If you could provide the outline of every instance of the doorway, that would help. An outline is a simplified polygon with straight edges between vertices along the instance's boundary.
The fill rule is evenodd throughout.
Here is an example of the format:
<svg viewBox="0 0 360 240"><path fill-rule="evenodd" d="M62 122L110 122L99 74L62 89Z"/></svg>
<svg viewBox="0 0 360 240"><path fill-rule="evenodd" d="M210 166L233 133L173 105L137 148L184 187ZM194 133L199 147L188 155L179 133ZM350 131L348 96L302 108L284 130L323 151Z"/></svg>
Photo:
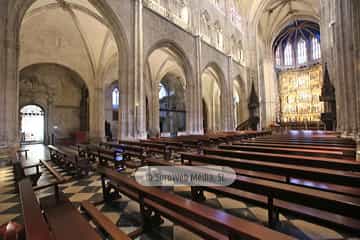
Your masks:
<svg viewBox="0 0 360 240"><path fill-rule="evenodd" d="M42 108L36 105L27 105L23 107L22 107L20 111L21 127L21 143L24 144L31 144L44 143L45 127L45 116L44 112Z"/></svg>

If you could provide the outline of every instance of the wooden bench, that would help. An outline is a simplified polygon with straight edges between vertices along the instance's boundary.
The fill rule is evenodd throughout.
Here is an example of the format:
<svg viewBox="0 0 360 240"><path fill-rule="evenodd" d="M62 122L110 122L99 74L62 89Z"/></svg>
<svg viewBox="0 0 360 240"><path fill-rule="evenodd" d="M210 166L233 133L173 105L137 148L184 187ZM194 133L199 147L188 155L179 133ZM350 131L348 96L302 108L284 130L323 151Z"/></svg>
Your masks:
<svg viewBox="0 0 360 240"><path fill-rule="evenodd" d="M92 204L88 201L85 201L81 203L82 209L83 210L89 215L91 219L94 223L96 225L104 232L114 240L128 240L132 239L128 236L118 228L115 224L111 222L111 220L104 215Z"/></svg>
<svg viewBox="0 0 360 240"><path fill-rule="evenodd" d="M45 217L51 229L52 233L56 239L77 239L98 240L102 239L101 237L89 223L71 203L69 200L62 195L58 201L52 196L45 197L40 199L40 204L41 208L44 212Z"/></svg>
<svg viewBox="0 0 360 240"><path fill-rule="evenodd" d="M327 169L300 166L251 160L247 160L230 158L213 155L203 155L186 153L182 153L182 162L191 165L204 165L209 164L233 167L237 174L265 179L285 182L291 184L302 185L305 187L314 188L326 191L335 192L352 195L360 197L360 173L349 172Z"/></svg>
<svg viewBox="0 0 360 240"><path fill-rule="evenodd" d="M141 146L144 148L146 155L147 159L148 157L152 157L156 154L158 154L162 155L165 160L170 160L171 156L171 152L169 148L165 145L167 144L149 142L147 141L143 141L145 142L141 142Z"/></svg>
<svg viewBox="0 0 360 240"><path fill-rule="evenodd" d="M112 163L114 166L114 168L118 169L119 167L124 168L125 166L125 161L123 157L123 149L119 148L115 149L107 149L99 147L97 149L99 164L103 166L109 166L109 163Z"/></svg>
<svg viewBox="0 0 360 240"><path fill-rule="evenodd" d="M77 145L79 154L84 154L89 161L95 163L98 159L98 150L99 146L94 144L79 144Z"/></svg>
<svg viewBox="0 0 360 240"><path fill-rule="evenodd" d="M265 153L245 151L236 151L219 149L209 148L203 149L204 154L215 155L227 157L237 158L249 160L264 161L271 162L284 163L288 164L305 166L316 167L338 170L351 171L360 171L360 163L353 161L349 161L341 159L326 158L322 157L306 156L301 156L285 154Z"/></svg>
<svg viewBox="0 0 360 240"><path fill-rule="evenodd" d="M331 151L342 152L343 155L347 157L354 158L355 158L356 154L356 150L353 148L347 148L319 146L308 145L306 146L302 145L290 144L268 143L262 143L250 141L236 141L231 143L234 145L250 146L267 147L271 147L288 148L301 149L318 150Z"/></svg>
<svg viewBox="0 0 360 240"><path fill-rule="evenodd" d="M148 140L142 140L145 142L149 142L159 144L165 144L165 145L170 152L173 153L183 151L185 150L185 146L183 146L183 143L178 141L172 140L167 141L166 139L160 138L152 138Z"/></svg>
<svg viewBox="0 0 360 240"><path fill-rule="evenodd" d="M271 143L290 144L294 144L308 146L308 145L312 146L316 146L335 147L355 147L355 145L353 144L346 144L334 143L330 143L311 141L297 141L293 140L269 139L256 139L252 141L254 142L267 143Z"/></svg>
<svg viewBox="0 0 360 240"><path fill-rule="evenodd" d="M326 192L297 186L249 177L243 176L237 176L236 180L229 187L192 187L192 196L194 200L201 200L205 199L203 195L203 190L212 192L236 199L248 200L243 191L266 197L266 205L268 212L268 222L271 227L275 226L279 218L279 208L285 205L280 206L274 205L275 201L280 200L287 203L305 206L307 210L313 209L317 210L316 213L312 212L309 214L303 211L302 207L295 209L286 209L289 211L294 211L298 215L304 215L319 222L324 222L329 223L349 229L358 231L360 228L359 222L360 216L360 198L334 193ZM240 196L235 192L241 189ZM350 225L343 225L350 221ZM320 215L318 213L325 213Z"/></svg>
<svg viewBox="0 0 360 240"><path fill-rule="evenodd" d="M78 176L78 177L87 176L89 172L91 169L91 164L87 158L85 156L81 157L77 151L68 147L62 146L57 146L49 145L48 148L49 148L51 160L52 160L69 171L73 171L74 170Z"/></svg>
<svg viewBox="0 0 360 240"><path fill-rule="evenodd" d="M18 185L19 181L27 177L29 177L31 180L33 186L36 186L38 181L41 176L40 168L39 164L32 165L28 165L24 166L21 161L17 161L13 162L13 167L15 187L18 191ZM24 171L35 168L35 172L27 173L27 175Z"/></svg>
<svg viewBox="0 0 360 240"><path fill-rule="evenodd" d="M23 221L24 221L26 240L55 240L54 236L51 233L46 221L42 214L42 211L37 201L37 199L32 188L32 184L30 180L25 178L19 182L19 193L22 210Z"/></svg>
<svg viewBox="0 0 360 240"><path fill-rule="evenodd" d="M62 151L55 146L53 145L48 145L48 149L50 154L50 159L60 165L61 163L62 165L62 158L64 154Z"/></svg>
<svg viewBox="0 0 360 240"><path fill-rule="evenodd" d="M62 146L58 147L65 153L64 157L67 162L70 169L74 169L79 177L84 176L88 176L89 172L92 168L91 162L89 160L86 155L82 153L75 149L71 148L67 146Z"/></svg>
<svg viewBox="0 0 360 240"><path fill-rule="evenodd" d="M140 142L135 142L137 143L133 145L116 143L101 143L101 145L113 150L120 150L122 153L124 162L122 163L131 168L136 168L142 165L145 157L144 151L143 147L140 146ZM140 160L140 163L135 163L137 162L131 161L133 156L134 157ZM130 141L126 141L127 143Z"/></svg>
<svg viewBox="0 0 360 240"><path fill-rule="evenodd" d="M21 153L25 153L25 158L27 161L28 157L28 151L30 150L26 149L20 149L16 151L19 156Z"/></svg>
<svg viewBox="0 0 360 240"><path fill-rule="evenodd" d="M233 150L246 151L262 152L267 153L292 154L291 155L311 156L315 156L333 158L338 158L344 159L348 158L347 160L353 160L355 159L350 159L348 157L344 156L343 152L339 151L316 150L312 149L292 148L290 148L270 147L262 146L258 146L236 145L219 145L218 147L221 149Z"/></svg>
<svg viewBox="0 0 360 240"><path fill-rule="evenodd" d="M292 239L291 237L267 228L261 225L235 217L222 211L214 209L170 193L165 192L153 187L145 187L139 184L128 176L120 174L112 170L104 168L97 169L101 175L104 198L107 201L112 201L109 198L109 193L112 188L139 202L141 215L142 215L144 224L143 229L146 230L162 223L160 216L163 216L183 226L193 232L207 239L233 239L240 236L249 239Z"/></svg>

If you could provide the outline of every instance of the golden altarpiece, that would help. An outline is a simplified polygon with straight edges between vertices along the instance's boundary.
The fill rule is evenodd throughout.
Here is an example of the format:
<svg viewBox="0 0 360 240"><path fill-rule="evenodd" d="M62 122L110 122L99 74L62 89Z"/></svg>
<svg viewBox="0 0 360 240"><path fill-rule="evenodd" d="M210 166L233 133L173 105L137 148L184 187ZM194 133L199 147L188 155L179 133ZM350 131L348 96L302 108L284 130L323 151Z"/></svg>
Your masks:
<svg viewBox="0 0 360 240"><path fill-rule="evenodd" d="M279 73L280 102L281 112L281 122L285 123L294 122L301 123L320 122L321 113L324 111L324 104L320 100L322 81L322 65L317 65L301 69L284 71Z"/></svg>

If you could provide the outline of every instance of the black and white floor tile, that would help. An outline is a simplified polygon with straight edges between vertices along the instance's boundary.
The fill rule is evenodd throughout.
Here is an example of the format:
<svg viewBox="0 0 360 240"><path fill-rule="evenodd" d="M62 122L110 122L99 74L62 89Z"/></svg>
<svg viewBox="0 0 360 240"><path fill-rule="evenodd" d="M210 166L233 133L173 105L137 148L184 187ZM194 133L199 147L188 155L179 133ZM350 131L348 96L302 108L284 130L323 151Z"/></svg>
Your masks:
<svg viewBox="0 0 360 240"><path fill-rule="evenodd" d="M305 221L288 215L280 214L280 223L277 227L279 231L292 235L297 238L306 240L317 239L347 239L351 240L360 239L336 229L332 229ZM79 207L80 203L85 200L96 202L102 199L102 193L100 177L94 173L85 178L79 179L70 175L61 168L55 167L67 180L66 184L62 184L60 188L75 206ZM129 233L137 229L141 224L141 218L138 204L125 196L109 204L102 204L97 206L104 214L124 232ZM10 221L22 222L21 209L18 196L15 190L13 176L12 167L0 167L0 226ZM233 215L266 225L267 219L267 211L263 208L244 202L234 200L206 192L205 194L206 198L205 204L211 207L223 210ZM159 227L148 233L141 235L137 239L175 240L190 239L202 239L179 225L175 225L170 221L165 219L164 223ZM181 196L190 198L190 187L174 187L166 190L172 191ZM46 189L36 193L39 198L53 193L53 189ZM45 171L40 180L42 182L52 181L51 175ZM46 155L41 156L46 158Z"/></svg>

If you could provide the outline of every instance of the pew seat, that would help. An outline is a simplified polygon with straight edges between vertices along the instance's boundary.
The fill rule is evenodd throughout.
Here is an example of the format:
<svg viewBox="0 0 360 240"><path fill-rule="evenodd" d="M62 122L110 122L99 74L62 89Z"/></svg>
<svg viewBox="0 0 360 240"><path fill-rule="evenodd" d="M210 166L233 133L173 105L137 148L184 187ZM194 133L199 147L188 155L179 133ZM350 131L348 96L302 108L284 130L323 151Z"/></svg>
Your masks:
<svg viewBox="0 0 360 240"><path fill-rule="evenodd" d="M275 201L280 200L294 204L303 205L307 207L320 210L334 216L341 216L346 219L350 219L356 222L360 221L360 198L340 194L321 191L282 183L242 176L237 176L236 180L230 185L226 187L219 187L215 188L209 187L192 187L192 196L194 200L204 200L203 191L213 191L214 193L231 196L228 193L237 190L248 192L254 194L263 195L266 200L266 204L268 211L268 224L273 227L278 220L278 209L275 205ZM299 214L306 214L301 207L296 209ZM237 197L238 198L245 198L245 194ZM311 217L316 219L316 214L312 214ZM322 221L321 216L317 220ZM232 197L232 198L236 197L235 193ZM359 224L356 230L359 230ZM332 221L329 217L328 221ZM352 225L347 227L352 228Z"/></svg>
<svg viewBox="0 0 360 240"><path fill-rule="evenodd" d="M44 212L45 217L51 229L53 236L57 239L76 240L80 239L93 240L99 240L103 239L100 236L84 217L81 214L71 203L66 197L61 194L58 200L52 195L40 199L40 204L41 208Z"/></svg>
<svg viewBox="0 0 360 240"><path fill-rule="evenodd" d="M226 157L236 158L250 160L278 163L282 163L291 164L295 166L301 165L302 166L314 167L331 169L335 170L354 171L360 171L360 163L354 161L350 161L342 159L327 158L323 157L309 156L302 156L285 154L271 153L254 152L248 151L239 151L229 150L210 148L203 149L204 154L215 155Z"/></svg>
<svg viewBox="0 0 360 240"><path fill-rule="evenodd" d="M162 215L173 221L181 224L185 227L197 234L208 239L235 239L239 237L250 239L293 239L285 234L277 232L258 224L242 219L238 218L219 210L214 209L187 199L183 198L172 193L165 192L157 188L151 187L145 187L139 184L133 179L128 176L118 173L110 169L103 168L99 168L98 171L101 176L103 189L104 199L107 201L111 201L109 194L110 188L105 183L111 184L116 190L139 202L140 206L140 211L144 221L144 230L149 224L152 228L156 222L161 223L158 218Z"/></svg>
<svg viewBox="0 0 360 240"><path fill-rule="evenodd" d="M282 213L287 213L315 223L320 223L330 227L339 227L348 231L355 232L360 231L360 220L337 214L309 207L302 205L276 199L274 201L274 206ZM256 205L267 208L267 197L263 195L253 193L241 190L228 187L206 187L207 191L226 197L242 201L250 202Z"/></svg>
<svg viewBox="0 0 360 240"><path fill-rule="evenodd" d="M105 232L114 240L130 240L131 238L129 237L123 232L108 218L103 214L92 204L88 201L85 201L81 203L82 209L89 215L91 219L95 224L96 225Z"/></svg>

